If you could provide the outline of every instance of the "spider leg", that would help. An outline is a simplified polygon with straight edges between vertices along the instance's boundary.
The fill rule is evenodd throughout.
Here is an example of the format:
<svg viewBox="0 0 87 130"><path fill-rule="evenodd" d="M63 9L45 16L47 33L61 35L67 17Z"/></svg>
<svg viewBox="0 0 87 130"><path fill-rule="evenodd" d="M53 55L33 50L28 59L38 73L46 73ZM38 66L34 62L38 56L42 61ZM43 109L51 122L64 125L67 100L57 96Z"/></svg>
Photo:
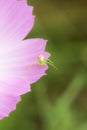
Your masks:
<svg viewBox="0 0 87 130"><path fill-rule="evenodd" d="M49 59L46 60L53 64L53 63L54 62Z"/></svg>
<svg viewBox="0 0 87 130"><path fill-rule="evenodd" d="M38 62L33 62L33 63L27 66L26 69L28 69L32 67L34 65L40 65L40 63Z"/></svg>
<svg viewBox="0 0 87 130"><path fill-rule="evenodd" d="M52 63L54 62L47 61L47 65L48 64L57 70L57 67Z"/></svg>

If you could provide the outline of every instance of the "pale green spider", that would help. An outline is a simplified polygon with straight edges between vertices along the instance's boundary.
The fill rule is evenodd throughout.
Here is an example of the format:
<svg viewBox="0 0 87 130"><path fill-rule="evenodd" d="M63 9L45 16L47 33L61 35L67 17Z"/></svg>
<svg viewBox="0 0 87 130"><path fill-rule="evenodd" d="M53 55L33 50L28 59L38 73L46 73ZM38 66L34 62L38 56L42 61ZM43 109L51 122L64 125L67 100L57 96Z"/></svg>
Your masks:
<svg viewBox="0 0 87 130"><path fill-rule="evenodd" d="M38 57L39 62L38 60L38 62L33 62L30 66L36 65L34 64L42 66L45 65L50 65L54 68L57 69L57 68L54 64L49 58L47 59L45 59L44 55L40 54ZM29 67L29 66L28 66L28 67Z"/></svg>

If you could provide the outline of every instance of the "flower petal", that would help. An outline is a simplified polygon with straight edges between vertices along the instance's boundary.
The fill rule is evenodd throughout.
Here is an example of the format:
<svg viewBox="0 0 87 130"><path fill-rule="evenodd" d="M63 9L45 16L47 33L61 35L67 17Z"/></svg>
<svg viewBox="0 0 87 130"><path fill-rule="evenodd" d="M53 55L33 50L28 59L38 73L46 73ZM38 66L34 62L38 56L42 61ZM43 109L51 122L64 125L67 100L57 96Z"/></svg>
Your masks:
<svg viewBox="0 0 87 130"><path fill-rule="evenodd" d="M3 76L1 80L0 78L0 93L8 94L11 95L18 96L26 93L30 91L31 90L28 82L26 82L23 78L19 77L21 78L14 76L5 76L4 78Z"/></svg>
<svg viewBox="0 0 87 130"><path fill-rule="evenodd" d="M8 116L11 111L15 110L16 106L16 104L20 101L20 97L18 95L17 97L15 96L7 95L9 94L0 93L0 119L4 118L4 117Z"/></svg>
<svg viewBox="0 0 87 130"><path fill-rule="evenodd" d="M31 67L34 62L38 62L38 57L41 53L42 54L46 57L44 58L48 58L50 55L49 53L45 52L45 48L46 44L47 41L42 39L28 39L30 40L26 40L22 41L20 45L15 48L11 49L8 53L8 50L7 53L3 54L3 57L1 54L0 60L1 58L0 63L0 77L1 77L7 74L10 75L14 75L23 76L28 75L28 80L30 76L31 78L31 74L30 69L33 70ZM44 74L47 68L46 66L45 69L43 65L42 67L38 65L36 65L40 67L36 67L35 70L37 69L38 70L34 72L36 73L37 72L37 74L35 75L37 75L39 70L40 72L41 70L42 74ZM34 76L33 74L32 76Z"/></svg>
<svg viewBox="0 0 87 130"><path fill-rule="evenodd" d="M32 9L33 9L32 7L27 5L27 1L25 0L0 0L0 19L1 17L0 24L0 45L1 43L3 44L5 43L13 45L15 42L16 41L24 39L24 38L32 28L32 27L34 23L34 16L32 14ZM4 37L6 39L1 39Z"/></svg>
<svg viewBox="0 0 87 130"><path fill-rule="evenodd" d="M31 84L39 80L42 76L46 75L45 71L49 68L48 67L47 65L32 65L34 66L30 66L29 70L27 70L27 71L23 73L23 77L27 79L27 82L28 80L30 84Z"/></svg>

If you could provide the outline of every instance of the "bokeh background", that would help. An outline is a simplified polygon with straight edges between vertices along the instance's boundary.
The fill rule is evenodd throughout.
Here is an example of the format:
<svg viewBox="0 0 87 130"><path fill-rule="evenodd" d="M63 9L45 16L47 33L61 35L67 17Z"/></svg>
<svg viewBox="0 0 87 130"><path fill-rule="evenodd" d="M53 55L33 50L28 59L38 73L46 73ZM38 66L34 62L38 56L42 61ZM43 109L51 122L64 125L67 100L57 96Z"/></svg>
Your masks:
<svg viewBox="0 0 87 130"><path fill-rule="evenodd" d="M52 54L51 59L57 67L58 69L56 70L50 66L47 72L48 75L42 78L36 83L32 85L32 91L22 96L22 101L17 105L17 109L11 113L9 117L4 119L0 121L0 130L87 130L87 1L85 0L32 0L28 0L28 4L33 5L34 9L33 13L36 17L34 26L31 32L27 36L26 38L40 37L48 40L46 51L48 51Z"/></svg>

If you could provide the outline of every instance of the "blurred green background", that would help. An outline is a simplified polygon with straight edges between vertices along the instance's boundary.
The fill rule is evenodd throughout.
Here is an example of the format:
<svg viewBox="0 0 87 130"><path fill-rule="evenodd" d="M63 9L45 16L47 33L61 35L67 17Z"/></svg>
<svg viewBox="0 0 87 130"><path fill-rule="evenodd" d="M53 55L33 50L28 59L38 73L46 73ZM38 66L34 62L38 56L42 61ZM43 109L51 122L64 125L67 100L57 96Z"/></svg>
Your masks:
<svg viewBox="0 0 87 130"><path fill-rule="evenodd" d="M28 0L28 4L33 5L34 9L33 14L36 15L35 23L34 27L31 31L26 38L30 38L37 37L44 38L48 40L46 51L50 52L52 56L51 55L51 60L54 62L58 69L56 70L50 66L47 72L48 75L42 78L36 83L32 85L32 91L22 96L22 101L17 105L17 109L11 113L9 117L4 119L0 121L0 130L87 130L87 1L85 0L72 0L74 1L68 0Z"/></svg>

